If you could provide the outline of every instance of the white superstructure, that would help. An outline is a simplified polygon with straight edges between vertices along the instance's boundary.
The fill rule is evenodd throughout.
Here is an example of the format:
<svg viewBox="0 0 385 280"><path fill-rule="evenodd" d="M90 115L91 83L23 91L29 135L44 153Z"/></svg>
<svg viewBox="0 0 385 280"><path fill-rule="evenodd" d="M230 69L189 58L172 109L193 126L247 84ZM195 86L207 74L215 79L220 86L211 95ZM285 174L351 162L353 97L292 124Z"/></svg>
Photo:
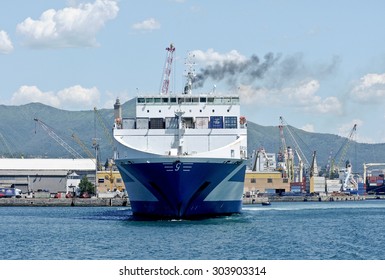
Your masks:
<svg viewBox="0 0 385 280"><path fill-rule="evenodd" d="M245 158L247 142L245 121L240 117L239 99L238 95L219 96L209 95L195 95L185 94L174 96L149 96L136 98L136 118L128 118L122 119L119 129L114 130L115 139L125 147L131 147L130 155L122 155L118 148L119 157L140 157L145 153L149 153L153 156L161 156L170 155L219 158Z"/></svg>

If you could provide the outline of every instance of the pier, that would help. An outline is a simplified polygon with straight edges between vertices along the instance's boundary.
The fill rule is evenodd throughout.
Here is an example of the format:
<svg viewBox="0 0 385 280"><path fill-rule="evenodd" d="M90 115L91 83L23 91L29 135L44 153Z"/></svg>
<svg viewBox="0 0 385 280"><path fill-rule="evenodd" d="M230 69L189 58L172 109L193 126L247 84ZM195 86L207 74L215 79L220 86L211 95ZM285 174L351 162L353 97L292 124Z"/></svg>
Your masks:
<svg viewBox="0 0 385 280"><path fill-rule="evenodd" d="M0 206L20 206L61 207L98 207L113 206L117 207L121 206L123 207L130 206L129 198L122 198L116 197L114 198L0 198ZM273 202L322 202L345 201L355 201L385 199L385 195L376 195L354 196L343 195L337 196L294 196L252 197L243 198L243 204L261 204L268 201Z"/></svg>
<svg viewBox="0 0 385 280"><path fill-rule="evenodd" d="M366 195L362 196L350 195L327 195L323 196L276 196L248 197L243 199L243 204L261 204L268 201L273 202L324 202L345 201L357 201L368 200L381 199L385 199L385 195L379 196L381 195Z"/></svg>
<svg viewBox="0 0 385 280"><path fill-rule="evenodd" d="M69 207L93 207L116 206L129 206L129 200L126 198L121 198L115 197L117 198L61 198L63 199L57 198L0 198L0 206L38 206L42 207L46 206Z"/></svg>

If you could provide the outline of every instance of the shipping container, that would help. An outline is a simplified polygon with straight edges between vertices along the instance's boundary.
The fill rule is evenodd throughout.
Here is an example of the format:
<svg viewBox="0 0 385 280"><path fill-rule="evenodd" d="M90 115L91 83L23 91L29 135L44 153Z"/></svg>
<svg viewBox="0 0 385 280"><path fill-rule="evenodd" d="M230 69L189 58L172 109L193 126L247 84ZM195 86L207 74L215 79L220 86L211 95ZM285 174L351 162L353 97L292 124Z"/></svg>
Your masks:
<svg viewBox="0 0 385 280"><path fill-rule="evenodd" d="M224 126L225 128L236 129L237 127L237 117L235 116L225 116L224 119Z"/></svg>
<svg viewBox="0 0 385 280"><path fill-rule="evenodd" d="M326 189L328 193L337 192L339 192L341 190L342 186L342 184L340 180L338 179L327 179L326 182Z"/></svg>
<svg viewBox="0 0 385 280"><path fill-rule="evenodd" d="M196 117L195 128L200 129L207 129L209 125L209 118L207 117Z"/></svg>
<svg viewBox="0 0 385 280"><path fill-rule="evenodd" d="M122 128L125 129L135 129L135 119L133 118L123 118L122 123Z"/></svg>
<svg viewBox="0 0 385 280"><path fill-rule="evenodd" d="M209 128L215 129L219 129L223 128L223 117L221 116L211 116L210 119Z"/></svg>
<svg viewBox="0 0 385 280"><path fill-rule="evenodd" d="M365 195L366 193L366 187L364 183L358 183L358 195Z"/></svg>
<svg viewBox="0 0 385 280"><path fill-rule="evenodd" d="M294 185L290 187L291 192L301 192L302 190L302 186L300 186Z"/></svg>
<svg viewBox="0 0 385 280"><path fill-rule="evenodd" d="M318 176L314 176L310 178L310 192L324 192L326 191L325 186L326 182L325 181L325 177Z"/></svg>
<svg viewBox="0 0 385 280"><path fill-rule="evenodd" d="M165 128L168 129L177 129L178 127L178 119L175 117L166 117L165 120Z"/></svg>
<svg viewBox="0 0 385 280"><path fill-rule="evenodd" d="M276 189L272 188L266 188L265 191L265 193L270 194L275 194L276 193Z"/></svg>
<svg viewBox="0 0 385 280"><path fill-rule="evenodd" d="M164 119L162 118L150 118L150 129L164 129Z"/></svg>
<svg viewBox="0 0 385 280"><path fill-rule="evenodd" d="M136 121L136 128L139 129L148 129L149 127L149 119L147 118L137 118Z"/></svg>

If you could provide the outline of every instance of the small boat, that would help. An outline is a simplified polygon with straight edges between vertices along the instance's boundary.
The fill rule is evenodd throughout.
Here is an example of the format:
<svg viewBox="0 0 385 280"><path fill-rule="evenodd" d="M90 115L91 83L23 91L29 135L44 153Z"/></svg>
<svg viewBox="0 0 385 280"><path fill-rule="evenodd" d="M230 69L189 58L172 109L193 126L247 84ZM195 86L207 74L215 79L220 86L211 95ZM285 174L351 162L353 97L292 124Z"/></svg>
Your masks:
<svg viewBox="0 0 385 280"><path fill-rule="evenodd" d="M264 201L263 203L262 201L262 206L268 206L272 204L268 201Z"/></svg>

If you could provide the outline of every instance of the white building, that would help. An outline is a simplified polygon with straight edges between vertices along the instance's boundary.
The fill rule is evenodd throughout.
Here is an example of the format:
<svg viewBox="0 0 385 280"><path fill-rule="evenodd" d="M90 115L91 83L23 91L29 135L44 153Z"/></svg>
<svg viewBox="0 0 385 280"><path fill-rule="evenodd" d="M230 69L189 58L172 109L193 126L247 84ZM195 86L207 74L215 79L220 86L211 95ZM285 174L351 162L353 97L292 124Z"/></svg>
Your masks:
<svg viewBox="0 0 385 280"><path fill-rule="evenodd" d="M62 192L66 192L67 178L68 175L74 172L82 177L85 176L93 183L95 182L95 162L91 159L46 159L0 158L0 187L9 187L13 185L16 188L21 189L23 193L34 192L41 190L45 190L51 193Z"/></svg>

